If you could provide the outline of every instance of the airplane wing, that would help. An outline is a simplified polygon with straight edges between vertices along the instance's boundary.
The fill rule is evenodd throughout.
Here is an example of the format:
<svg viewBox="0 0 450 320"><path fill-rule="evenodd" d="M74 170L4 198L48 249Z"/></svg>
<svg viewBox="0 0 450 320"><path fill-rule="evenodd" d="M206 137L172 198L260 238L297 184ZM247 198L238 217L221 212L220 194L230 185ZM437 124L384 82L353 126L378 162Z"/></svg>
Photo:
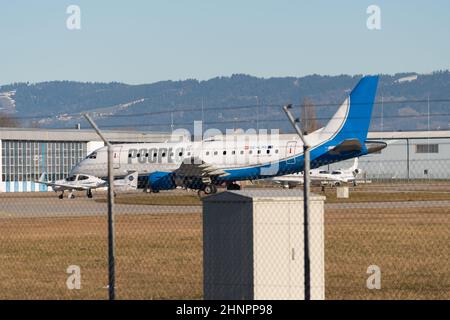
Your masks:
<svg viewBox="0 0 450 320"><path fill-rule="evenodd" d="M359 140L357 139L347 139L342 142L338 145L333 147L329 150L330 154L338 155L339 154L349 153L353 152L357 152L362 150L362 146Z"/></svg>
<svg viewBox="0 0 450 320"><path fill-rule="evenodd" d="M228 175L228 173L221 169L214 166L215 165L205 163L204 161L198 158L191 158L190 161L183 162L179 168L173 172L176 176L181 177L201 178L216 177L220 177Z"/></svg>
<svg viewBox="0 0 450 320"><path fill-rule="evenodd" d="M43 183L45 184L49 185L47 186L58 187L73 190L82 191L90 189L95 189L92 187L88 187L80 185L71 185L65 184L47 183ZM41 181L40 183L42 183Z"/></svg>

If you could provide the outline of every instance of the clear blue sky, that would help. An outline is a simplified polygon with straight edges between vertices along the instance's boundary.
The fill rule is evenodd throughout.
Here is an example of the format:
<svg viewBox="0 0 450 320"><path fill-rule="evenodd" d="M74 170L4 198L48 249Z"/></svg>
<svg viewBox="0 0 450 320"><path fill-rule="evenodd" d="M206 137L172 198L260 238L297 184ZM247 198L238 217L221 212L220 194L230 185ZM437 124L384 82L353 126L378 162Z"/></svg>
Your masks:
<svg viewBox="0 0 450 320"><path fill-rule="evenodd" d="M324 74L396 73L406 71L425 72L450 68L450 1L446 0L388 0L294 1L238 0L160 0L113 1L99 0L42 0L38 1L18 0L0 0L0 84L21 81L35 82L49 80L116 81L131 83L146 83L169 79L174 80L190 78L203 79L236 73L245 73L261 77L284 76L302 76L313 73ZM381 6L382 31L369 31L366 27L366 9L371 3ZM75 3L81 7L81 31L69 31L66 27L66 7Z"/></svg>

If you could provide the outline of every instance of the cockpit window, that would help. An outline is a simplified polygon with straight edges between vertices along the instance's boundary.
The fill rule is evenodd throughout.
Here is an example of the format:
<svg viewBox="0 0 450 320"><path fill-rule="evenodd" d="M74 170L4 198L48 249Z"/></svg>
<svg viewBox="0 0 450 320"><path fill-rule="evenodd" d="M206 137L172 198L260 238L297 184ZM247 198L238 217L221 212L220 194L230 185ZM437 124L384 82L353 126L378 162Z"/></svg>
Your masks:
<svg viewBox="0 0 450 320"><path fill-rule="evenodd" d="M97 152L93 152L86 157L89 159L96 159L97 155Z"/></svg>
<svg viewBox="0 0 450 320"><path fill-rule="evenodd" d="M71 182L76 180L76 176L74 175L72 176L70 176L66 178L66 182L67 181Z"/></svg>
<svg viewBox="0 0 450 320"><path fill-rule="evenodd" d="M338 175L342 173L339 171L334 171L333 170L332 175Z"/></svg>
<svg viewBox="0 0 450 320"><path fill-rule="evenodd" d="M84 180L88 180L89 178L89 177L84 175L80 175L78 178L79 181Z"/></svg>

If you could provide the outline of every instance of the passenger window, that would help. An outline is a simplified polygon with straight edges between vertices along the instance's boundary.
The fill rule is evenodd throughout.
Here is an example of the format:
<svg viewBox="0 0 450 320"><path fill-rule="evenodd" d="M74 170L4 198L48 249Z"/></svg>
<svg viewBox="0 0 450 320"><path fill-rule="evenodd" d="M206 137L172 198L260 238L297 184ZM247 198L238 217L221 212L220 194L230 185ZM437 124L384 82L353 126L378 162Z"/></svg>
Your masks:
<svg viewBox="0 0 450 320"><path fill-rule="evenodd" d="M267 154L270 154L270 149L268 149L267 152Z"/></svg>
<svg viewBox="0 0 450 320"><path fill-rule="evenodd" d="M226 155L228 153L225 151L223 151L223 155Z"/></svg>
<svg viewBox="0 0 450 320"><path fill-rule="evenodd" d="M214 155L218 155L218 152L216 151L215 150Z"/></svg>

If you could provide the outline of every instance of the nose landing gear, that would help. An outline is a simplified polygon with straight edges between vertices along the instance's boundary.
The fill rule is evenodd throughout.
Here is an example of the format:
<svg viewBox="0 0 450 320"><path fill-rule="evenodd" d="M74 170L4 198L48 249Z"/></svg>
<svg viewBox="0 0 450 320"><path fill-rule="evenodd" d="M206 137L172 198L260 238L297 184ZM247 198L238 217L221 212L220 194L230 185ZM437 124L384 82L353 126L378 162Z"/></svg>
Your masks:
<svg viewBox="0 0 450 320"><path fill-rule="evenodd" d="M67 197L69 199L73 199L76 197L73 195L73 191L71 190L70 190ZM59 196L57 197L62 200L64 197L64 191L63 190Z"/></svg>

